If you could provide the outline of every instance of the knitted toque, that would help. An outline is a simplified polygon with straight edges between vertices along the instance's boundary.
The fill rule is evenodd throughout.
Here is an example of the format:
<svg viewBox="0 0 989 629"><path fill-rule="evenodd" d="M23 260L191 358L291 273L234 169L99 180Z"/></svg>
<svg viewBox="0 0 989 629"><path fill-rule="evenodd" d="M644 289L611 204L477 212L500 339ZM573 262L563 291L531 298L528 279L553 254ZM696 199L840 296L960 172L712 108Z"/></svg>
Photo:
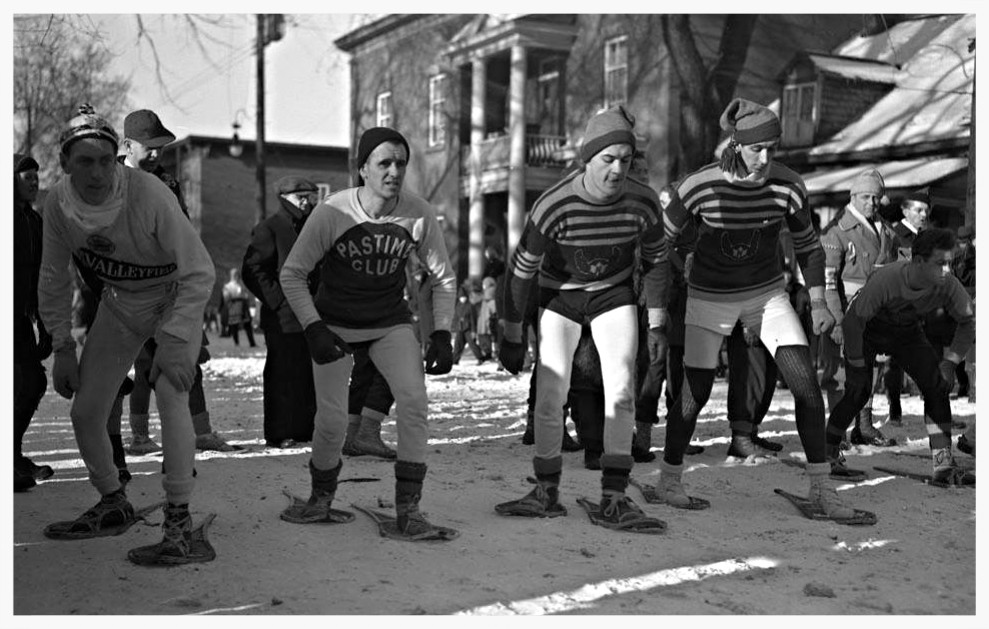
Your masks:
<svg viewBox="0 0 989 629"><path fill-rule="evenodd" d="M406 148L407 160L411 160L411 151L408 143L402 134L393 129L385 127L374 127L364 132L361 137L358 144L357 161L357 169L360 170L366 162L370 155L376 147L385 142L394 142L402 144ZM357 181L359 186L364 184L363 178L358 174Z"/></svg>
<svg viewBox="0 0 989 629"><path fill-rule="evenodd" d="M885 193L884 179L878 170L873 169L859 174L852 184L850 191L851 195L861 194L865 193L874 195L881 198Z"/></svg>
<svg viewBox="0 0 989 629"><path fill-rule="evenodd" d="M116 153L119 143L117 134L107 120L96 114L92 106L87 102L78 107L78 114L67 122L59 137L59 143L63 153L67 153L72 143L82 138L95 138L110 141Z"/></svg>
<svg viewBox="0 0 989 629"><path fill-rule="evenodd" d="M740 98L735 98L729 104L720 118L720 125L723 130L730 132L735 144L746 145L776 140L781 134L781 127L779 119L776 114L766 107L755 102Z"/></svg>
<svg viewBox="0 0 989 629"><path fill-rule="evenodd" d="M616 144L629 144L634 151L636 144L635 136L632 130L635 124L635 117L622 106L618 105L598 113L589 120L587 124L580 152L581 159L586 164L599 152L609 146Z"/></svg>

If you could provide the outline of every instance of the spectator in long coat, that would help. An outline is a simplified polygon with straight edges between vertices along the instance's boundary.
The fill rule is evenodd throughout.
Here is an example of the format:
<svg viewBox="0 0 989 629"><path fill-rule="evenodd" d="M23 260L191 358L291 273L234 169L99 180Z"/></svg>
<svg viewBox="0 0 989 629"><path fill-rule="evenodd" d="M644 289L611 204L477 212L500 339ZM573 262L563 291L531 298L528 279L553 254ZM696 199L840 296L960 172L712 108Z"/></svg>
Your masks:
<svg viewBox="0 0 989 629"><path fill-rule="evenodd" d="M261 327L264 332L267 351L263 377L264 437L269 447L290 447L299 442L308 442L312 440L316 407L311 360L301 325L285 298L280 285L279 272L318 198L316 185L302 177L288 176L276 181L276 191L279 196L280 210L255 227L243 261L242 276L244 283L261 304ZM310 289L315 290L316 273L310 277Z"/></svg>

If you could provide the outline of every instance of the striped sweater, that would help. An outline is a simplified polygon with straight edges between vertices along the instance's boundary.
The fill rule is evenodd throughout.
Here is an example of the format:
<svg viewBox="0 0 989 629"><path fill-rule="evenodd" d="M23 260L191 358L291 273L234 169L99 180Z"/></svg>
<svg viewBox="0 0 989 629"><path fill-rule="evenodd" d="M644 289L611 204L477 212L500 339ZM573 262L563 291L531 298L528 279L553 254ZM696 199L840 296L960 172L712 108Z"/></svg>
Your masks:
<svg viewBox="0 0 989 629"><path fill-rule="evenodd" d="M702 299L715 301L744 300L784 286L784 278L779 259L780 232L784 222L793 236L794 250L808 287L824 287L824 253L812 224L805 187L799 175L782 164L772 162L766 178L758 181L729 181L716 163L706 166L684 178L675 189L664 212L665 240L672 242L690 220L696 221L698 237L689 280L689 295Z"/></svg>
<svg viewBox="0 0 989 629"><path fill-rule="evenodd" d="M660 298L666 274L666 251L658 197L650 187L630 177L626 181L625 191L615 202L597 203L587 195L582 182L583 171L575 171L547 190L534 204L510 263L509 288L505 293L505 320L514 323L521 322L533 281L538 277L539 287L558 290L598 291L631 281L634 267L639 260L644 264L644 285L651 321L655 321L663 304Z"/></svg>

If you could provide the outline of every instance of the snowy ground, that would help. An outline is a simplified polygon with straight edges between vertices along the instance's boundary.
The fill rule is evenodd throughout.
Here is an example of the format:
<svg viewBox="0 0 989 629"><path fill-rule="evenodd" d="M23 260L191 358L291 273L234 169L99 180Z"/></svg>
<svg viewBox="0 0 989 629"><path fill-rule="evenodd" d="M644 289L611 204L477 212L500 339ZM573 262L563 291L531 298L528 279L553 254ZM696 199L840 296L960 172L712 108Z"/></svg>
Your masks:
<svg viewBox="0 0 989 629"><path fill-rule="evenodd" d="M874 464L930 471L920 398L903 398L904 428L882 427L903 445L892 448L855 447L848 455L850 465L870 470L869 482L839 487L844 498L879 515L875 527L851 527L807 520L771 490L777 486L800 494L807 489L803 471L777 462L754 464L726 458L725 382L716 383L713 398L699 420L694 442L706 446L705 453L688 458L688 491L711 500L712 509L693 513L644 504L636 489L629 493L647 512L668 522L668 532L658 536L614 532L592 525L574 498L598 498L600 473L584 470L582 453L565 454L561 494L570 515L552 520L507 519L494 514L493 505L527 493L533 449L521 444L529 376L514 377L467 357L447 376L428 378L431 408L429 469L421 507L432 520L462 532L454 542L417 544L384 539L362 513L350 524L300 526L281 521L278 515L287 503L282 491L308 494L308 449L266 450L262 440L261 382L264 349L236 348L229 339L212 339L206 391L214 427L228 440L248 447L242 454L198 453L198 482L192 506L196 522L208 513L218 514L208 534L219 556L211 563L159 570L134 566L126 560L127 549L159 540L160 511L119 537L70 542L46 540L41 531L47 523L76 516L97 501L75 448L66 402L49 390L24 442L25 454L56 469L56 477L13 499L13 614L260 614L407 615L581 614L826 615L953 614L952 627L976 625L975 492L970 489L939 489L872 471ZM392 503L393 464L368 457L346 458L341 478L370 477L380 481L341 484L335 505ZM162 499L159 456L129 457L133 479L127 494L137 507ZM786 444L782 457L800 457L790 394L779 391L761 432ZM658 478L658 461L635 466L633 476L651 484ZM975 404L952 402L958 420L975 421ZM384 425L385 440L395 443L394 420ZM885 398L876 396L876 417L885 417ZM654 451L663 445L663 427L653 433ZM973 458L958 453L961 462L974 466Z"/></svg>

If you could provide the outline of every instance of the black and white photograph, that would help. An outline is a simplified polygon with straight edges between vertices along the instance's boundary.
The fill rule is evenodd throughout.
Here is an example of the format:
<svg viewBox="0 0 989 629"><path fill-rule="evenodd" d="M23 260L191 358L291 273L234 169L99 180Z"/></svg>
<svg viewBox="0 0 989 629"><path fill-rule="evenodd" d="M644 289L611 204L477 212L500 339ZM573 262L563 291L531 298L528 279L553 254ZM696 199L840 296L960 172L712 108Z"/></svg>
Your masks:
<svg viewBox="0 0 989 629"><path fill-rule="evenodd" d="M953 0L940 7L918 2L816 5L627 5L620 14L593 3L500 5L542 13L467 13L495 5L372 5L420 13L327 13L348 7L264 3L175 5L170 12L43 13L18 5L11 17L14 169L13 326L3 397L13 400L14 490L4 522L12 540L3 625L16 628L138 615L154 625L169 616L288 617L306 627L385 616L401 622L510 622L510 617L695 617L694 622L835 622L854 627L931 618L959 629L978 626L976 530L976 2Z"/></svg>

